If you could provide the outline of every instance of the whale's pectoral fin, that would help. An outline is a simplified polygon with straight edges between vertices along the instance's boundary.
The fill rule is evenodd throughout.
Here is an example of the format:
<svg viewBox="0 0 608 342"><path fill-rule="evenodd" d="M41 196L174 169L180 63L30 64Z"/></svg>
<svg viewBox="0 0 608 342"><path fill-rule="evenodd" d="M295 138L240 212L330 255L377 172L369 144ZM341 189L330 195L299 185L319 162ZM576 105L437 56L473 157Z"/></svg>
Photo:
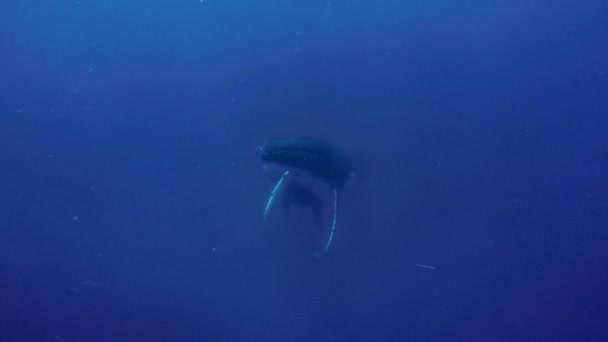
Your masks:
<svg viewBox="0 0 608 342"><path fill-rule="evenodd" d="M264 218L265 220L267 216L284 182L290 171L288 170L284 172L272 191L266 205L264 212Z"/></svg>
<svg viewBox="0 0 608 342"><path fill-rule="evenodd" d="M338 197L337 189L333 187L334 199L333 218L332 223L325 249L326 252L329 248L333 239L333 236L335 231L337 219L337 215Z"/></svg>

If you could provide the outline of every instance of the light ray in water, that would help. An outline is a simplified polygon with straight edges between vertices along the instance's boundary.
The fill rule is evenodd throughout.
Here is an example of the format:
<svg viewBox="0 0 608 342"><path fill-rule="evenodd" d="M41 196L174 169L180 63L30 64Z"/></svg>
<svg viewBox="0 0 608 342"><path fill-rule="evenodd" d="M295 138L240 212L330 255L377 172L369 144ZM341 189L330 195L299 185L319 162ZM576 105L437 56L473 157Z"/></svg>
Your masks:
<svg viewBox="0 0 608 342"><path fill-rule="evenodd" d="M281 187L284 182L285 178L289 175L290 170L288 170L283 173L281 177L272 191L270 196L267 202L264 212L264 218L265 220L272 206Z"/></svg>
<svg viewBox="0 0 608 342"><path fill-rule="evenodd" d="M326 252L329 248L333 239L334 232L336 227L337 217L337 196L338 198L337 189L335 188L333 189L334 197L334 202L333 219L331 228L327 243L325 247Z"/></svg>
<svg viewBox="0 0 608 342"><path fill-rule="evenodd" d="M438 269L437 268L433 266L431 266L420 264L414 264L417 266L422 268L426 268L434 270Z"/></svg>

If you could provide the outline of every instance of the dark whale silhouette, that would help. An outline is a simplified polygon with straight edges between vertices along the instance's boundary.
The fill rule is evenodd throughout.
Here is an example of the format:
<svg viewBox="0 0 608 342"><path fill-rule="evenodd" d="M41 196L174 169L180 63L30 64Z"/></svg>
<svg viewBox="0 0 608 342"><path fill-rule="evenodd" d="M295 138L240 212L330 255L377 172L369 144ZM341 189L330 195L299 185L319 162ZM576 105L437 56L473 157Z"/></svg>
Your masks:
<svg viewBox="0 0 608 342"><path fill-rule="evenodd" d="M342 190L348 182L352 175L353 167L352 161L346 152L322 138L306 136L296 138L288 139L275 138L267 140L259 149L260 157L263 162L274 163L288 167L308 171L312 176L323 180L337 190Z"/></svg>
<svg viewBox="0 0 608 342"><path fill-rule="evenodd" d="M338 192L344 189L348 184L353 174L365 169L360 167L362 163L354 163L350 156L344 151L323 138L305 136L296 138L284 139L274 138L268 140L258 148L261 160L265 163L272 163L280 165L286 169L274 187L267 202L264 212L264 217L266 218L276 197L282 193L286 211L291 203L311 208L320 227L320 213L322 202L316 194L294 179L300 176L296 171L305 171L313 177L321 180L331 187L333 195L333 213L332 220L324 251L327 251L331 244L336 226L338 207Z"/></svg>

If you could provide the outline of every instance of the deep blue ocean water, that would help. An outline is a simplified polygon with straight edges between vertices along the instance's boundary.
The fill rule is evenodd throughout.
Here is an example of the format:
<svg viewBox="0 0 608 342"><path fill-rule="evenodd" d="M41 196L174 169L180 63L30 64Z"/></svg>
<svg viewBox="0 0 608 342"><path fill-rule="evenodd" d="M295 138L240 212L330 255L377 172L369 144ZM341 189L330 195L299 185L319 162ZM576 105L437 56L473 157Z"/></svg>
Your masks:
<svg viewBox="0 0 608 342"><path fill-rule="evenodd" d="M0 341L608 341L608 2L601 0L514 1L278 0L108 0L50 1L6 0L0 2ZM336 236L329 251L316 259L306 212L288 216L277 208L268 222L263 221L263 208L274 183L264 171L255 148L272 136L320 135L366 158L367 177L341 195Z"/></svg>

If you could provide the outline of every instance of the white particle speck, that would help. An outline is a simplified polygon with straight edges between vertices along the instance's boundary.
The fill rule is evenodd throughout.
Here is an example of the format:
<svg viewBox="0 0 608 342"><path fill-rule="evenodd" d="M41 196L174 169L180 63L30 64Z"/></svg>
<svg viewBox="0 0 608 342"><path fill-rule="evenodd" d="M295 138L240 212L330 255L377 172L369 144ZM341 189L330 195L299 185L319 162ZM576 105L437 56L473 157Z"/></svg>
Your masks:
<svg viewBox="0 0 608 342"><path fill-rule="evenodd" d="M418 267L430 269L434 270L438 269L436 267L427 265L419 264L414 264Z"/></svg>
<svg viewBox="0 0 608 342"><path fill-rule="evenodd" d="M79 219L79 217L77 216L72 216L72 221L78 221Z"/></svg>

